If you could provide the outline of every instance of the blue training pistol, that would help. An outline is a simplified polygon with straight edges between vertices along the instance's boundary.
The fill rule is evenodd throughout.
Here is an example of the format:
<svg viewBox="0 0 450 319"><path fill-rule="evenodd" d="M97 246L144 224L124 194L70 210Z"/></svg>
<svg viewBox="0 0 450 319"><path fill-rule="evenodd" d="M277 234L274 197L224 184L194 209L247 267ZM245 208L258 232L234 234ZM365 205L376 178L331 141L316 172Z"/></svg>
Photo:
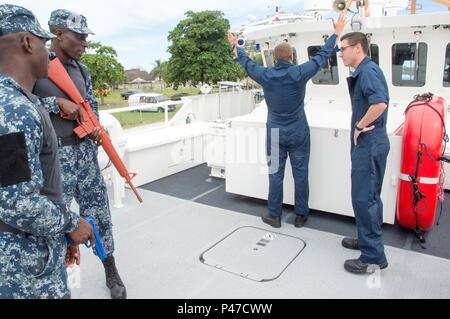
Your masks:
<svg viewBox="0 0 450 319"><path fill-rule="evenodd" d="M85 216L85 220L91 225L94 235L95 243L94 249L96 254L99 258L102 261L106 260L107 256L105 251L101 242L101 239L95 220L90 216L86 217ZM91 248L92 244L89 239L88 239L85 245L87 248ZM70 236L66 236L67 241L69 245L73 244L73 241L68 237Z"/></svg>

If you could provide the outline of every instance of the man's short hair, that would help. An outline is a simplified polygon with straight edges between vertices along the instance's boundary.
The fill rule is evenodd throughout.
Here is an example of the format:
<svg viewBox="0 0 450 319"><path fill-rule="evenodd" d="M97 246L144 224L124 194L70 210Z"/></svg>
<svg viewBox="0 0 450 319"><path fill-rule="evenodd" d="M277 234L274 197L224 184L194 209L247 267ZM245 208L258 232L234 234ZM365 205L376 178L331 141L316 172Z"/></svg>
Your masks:
<svg viewBox="0 0 450 319"><path fill-rule="evenodd" d="M285 42L283 42L275 47L274 56L276 61L284 61L282 60L288 61L292 58L293 52L293 48L289 43Z"/></svg>
<svg viewBox="0 0 450 319"><path fill-rule="evenodd" d="M349 43L349 45L355 45L360 44L365 54L368 54L369 46L368 41L365 34L361 32L350 32L352 33L348 33L341 37L341 41L346 40L346 38Z"/></svg>

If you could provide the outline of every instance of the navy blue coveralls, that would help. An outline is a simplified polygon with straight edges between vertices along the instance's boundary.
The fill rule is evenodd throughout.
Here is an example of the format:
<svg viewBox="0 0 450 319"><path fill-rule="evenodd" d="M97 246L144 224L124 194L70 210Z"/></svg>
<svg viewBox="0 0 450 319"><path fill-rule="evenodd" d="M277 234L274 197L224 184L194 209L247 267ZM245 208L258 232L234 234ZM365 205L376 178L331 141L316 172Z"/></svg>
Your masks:
<svg viewBox="0 0 450 319"><path fill-rule="evenodd" d="M260 66L250 59L242 48L238 48L238 60L249 76L263 87L268 109L267 132L267 154L269 169L269 188L268 209L271 217L278 217L282 215L283 194L283 184L286 160L289 153L295 184L295 211L297 215L307 215L309 211L309 190L308 173L310 154L310 131L304 108L305 89L308 81L324 66L328 59L335 54L336 35L332 34L324 46L310 61L298 66L292 64L287 61L278 61L273 68L267 68Z"/></svg>
<svg viewBox="0 0 450 319"><path fill-rule="evenodd" d="M371 105L382 103L389 105L389 95L387 83L381 69L367 56L357 68L348 81L352 105L351 155L352 167L351 175L352 185L352 201L358 233L358 242L361 252L360 260L365 263L381 264L387 261L384 251L382 230L383 216L383 204L380 198L386 166L387 157L390 150L390 145L386 129L388 113L387 109L376 121L368 126L375 125L375 130L360 134L356 146L353 141L355 124L365 116Z"/></svg>

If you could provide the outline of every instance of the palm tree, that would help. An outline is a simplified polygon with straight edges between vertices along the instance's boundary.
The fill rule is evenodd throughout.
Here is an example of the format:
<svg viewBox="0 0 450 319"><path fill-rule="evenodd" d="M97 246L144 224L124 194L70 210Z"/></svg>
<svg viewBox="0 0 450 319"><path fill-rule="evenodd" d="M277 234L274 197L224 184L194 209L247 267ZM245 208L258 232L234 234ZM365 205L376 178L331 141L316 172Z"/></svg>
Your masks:
<svg viewBox="0 0 450 319"><path fill-rule="evenodd" d="M151 72L151 76L152 75L155 77L157 77L161 85L161 92L162 90L162 81L164 70L166 63L167 62L164 62L159 59L153 63L154 68Z"/></svg>

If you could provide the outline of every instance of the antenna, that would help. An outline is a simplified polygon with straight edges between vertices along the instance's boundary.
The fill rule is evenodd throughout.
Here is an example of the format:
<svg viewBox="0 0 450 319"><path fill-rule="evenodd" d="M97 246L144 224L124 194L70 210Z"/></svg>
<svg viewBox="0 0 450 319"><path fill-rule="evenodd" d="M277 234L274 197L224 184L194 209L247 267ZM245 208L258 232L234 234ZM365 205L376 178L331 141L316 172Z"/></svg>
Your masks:
<svg viewBox="0 0 450 319"><path fill-rule="evenodd" d="M282 7L279 0L273 0L269 2L272 2L268 4L267 8L269 9L272 8L270 7L275 8L275 13L281 13L282 11Z"/></svg>

